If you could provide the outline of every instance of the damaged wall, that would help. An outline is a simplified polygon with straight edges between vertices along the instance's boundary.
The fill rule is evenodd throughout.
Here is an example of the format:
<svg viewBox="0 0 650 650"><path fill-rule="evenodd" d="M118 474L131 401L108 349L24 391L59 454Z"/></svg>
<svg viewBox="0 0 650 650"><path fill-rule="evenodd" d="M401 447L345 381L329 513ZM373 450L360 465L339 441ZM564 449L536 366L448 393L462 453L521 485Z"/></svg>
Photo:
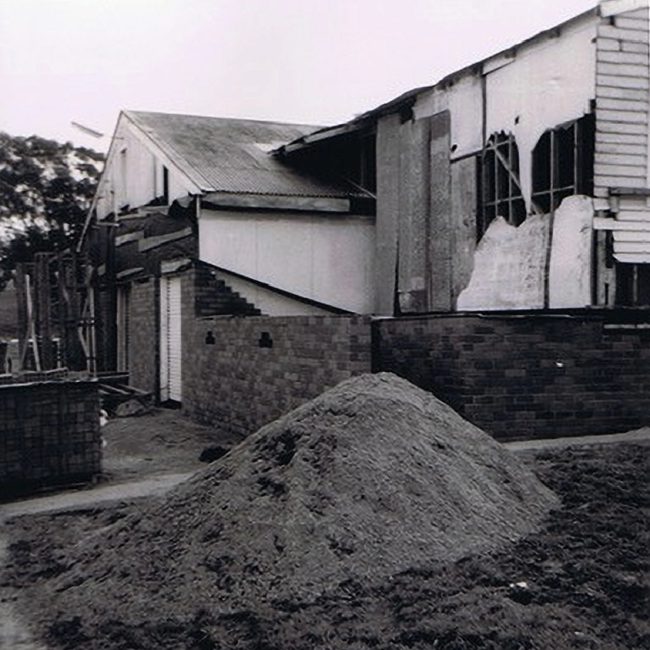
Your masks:
<svg viewBox="0 0 650 650"><path fill-rule="evenodd" d="M592 278L591 274L593 205L592 198L583 196L566 197L554 215L531 215L517 228L499 217L492 222L478 245L474 258L474 267L469 284L461 293L456 304L459 311L589 307L592 301Z"/></svg>
<svg viewBox="0 0 650 650"><path fill-rule="evenodd" d="M580 196L572 196L566 198L553 215L553 225L552 244L549 265L549 308L570 308L591 306L592 302L593 219L594 215L593 201L590 197Z"/></svg>
<svg viewBox="0 0 650 650"><path fill-rule="evenodd" d="M537 142L544 132L565 122L578 119L591 111L591 100L595 97L596 21L590 18L567 25L540 41L488 61L484 67L486 78L486 136L502 131L514 134L520 153L520 178L524 198L529 212L532 174L532 152Z"/></svg>
<svg viewBox="0 0 650 650"><path fill-rule="evenodd" d="M477 303L476 286L456 304L472 277L476 244L478 164L483 145L493 133L514 134L519 152L519 182L526 205L531 208L532 151L544 132L590 113L595 95L595 41L598 19L590 12L566 24L443 80L440 84L417 95L412 106L402 105L399 112L379 117L377 128L378 192L377 243L376 314L391 314L396 301L402 314L469 308ZM523 250L518 261L504 259L499 266L510 274L503 282L516 287L519 294L506 300L505 290L493 307L544 307L544 287L530 277L514 278L516 267L523 273L524 259L536 258L532 276L545 273L546 242L538 224L539 233L531 237L544 247L541 251ZM535 228L532 224L519 238L527 241ZM512 235L506 237L514 247L518 245ZM484 295L479 302L489 307Z"/></svg>
<svg viewBox="0 0 650 650"><path fill-rule="evenodd" d="M535 215L529 217L520 227L509 225L502 217L497 217L490 225L479 244L474 255L474 268L469 284L461 293L457 302L457 309L463 311L497 309L544 309L544 284L550 221L546 215Z"/></svg>

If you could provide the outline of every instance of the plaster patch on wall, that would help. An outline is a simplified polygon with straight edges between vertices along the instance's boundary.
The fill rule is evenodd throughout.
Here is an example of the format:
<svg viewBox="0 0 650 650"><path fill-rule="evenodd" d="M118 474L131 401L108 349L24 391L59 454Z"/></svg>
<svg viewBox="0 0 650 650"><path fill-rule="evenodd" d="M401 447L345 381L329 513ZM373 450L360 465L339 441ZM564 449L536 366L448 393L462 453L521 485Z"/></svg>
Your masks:
<svg viewBox="0 0 650 650"><path fill-rule="evenodd" d="M549 304L550 308L583 307L591 305L591 267L593 239L592 230L594 211L592 198L585 196L578 195L565 198L555 213L554 220L549 275Z"/></svg>
<svg viewBox="0 0 650 650"><path fill-rule="evenodd" d="M460 294L457 304L457 310L537 309L544 307L544 278L547 244L551 220L545 215L534 215L528 217L525 222L518 227L510 225L501 216L493 220L477 247L474 258L474 268L469 284Z"/></svg>

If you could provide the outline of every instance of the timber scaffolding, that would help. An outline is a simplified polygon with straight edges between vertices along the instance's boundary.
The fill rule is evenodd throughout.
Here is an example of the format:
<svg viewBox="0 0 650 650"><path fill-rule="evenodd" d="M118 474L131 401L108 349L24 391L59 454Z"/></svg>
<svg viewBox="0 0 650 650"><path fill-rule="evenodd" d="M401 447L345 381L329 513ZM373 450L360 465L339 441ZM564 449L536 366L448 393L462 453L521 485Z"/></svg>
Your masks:
<svg viewBox="0 0 650 650"><path fill-rule="evenodd" d="M105 325L95 315L101 311L96 309L95 300L98 279L86 257L68 250L63 252L34 254L33 262L17 264L15 279L18 313L19 340L18 345L19 366L14 373L0 376L0 384L25 383L94 379L98 381L98 391L102 407L111 413L123 402L135 402L146 408L151 404L151 394L129 386L129 374L123 372L103 371L97 355L98 330Z"/></svg>
<svg viewBox="0 0 650 650"><path fill-rule="evenodd" d="M19 372L34 370L40 372L65 367L75 371L85 371L92 377L97 375L95 296L91 266L81 257L70 251L54 253L38 253L34 255L33 262L17 264L15 280L18 312L19 352Z"/></svg>

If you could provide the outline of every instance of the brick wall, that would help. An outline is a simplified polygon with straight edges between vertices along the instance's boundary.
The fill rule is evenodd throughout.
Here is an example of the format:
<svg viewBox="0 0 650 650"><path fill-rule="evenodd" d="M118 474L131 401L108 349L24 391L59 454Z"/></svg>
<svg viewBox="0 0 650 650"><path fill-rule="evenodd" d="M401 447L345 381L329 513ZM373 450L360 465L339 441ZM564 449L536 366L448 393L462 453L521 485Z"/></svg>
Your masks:
<svg viewBox="0 0 650 650"><path fill-rule="evenodd" d="M234 291L222 280L217 278L214 269L210 265L197 261L193 270L195 299L194 312L196 316L201 317L219 315L260 315L261 312L238 293Z"/></svg>
<svg viewBox="0 0 650 650"><path fill-rule="evenodd" d="M89 479L101 471L101 442L99 426L99 402L96 382L56 382L4 385L0 386L0 486L3 491L47 484L76 482Z"/></svg>
<svg viewBox="0 0 650 650"><path fill-rule="evenodd" d="M204 319L185 318L183 324L183 411L195 419L227 428L245 435L314 397L326 389L354 375L371 371L370 326L368 318L355 316L227 317ZM191 298L184 290L183 300Z"/></svg>
<svg viewBox="0 0 650 650"><path fill-rule="evenodd" d="M137 388L154 393L157 385L157 369L158 337L156 283L152 276L144 282L135 282L131 283L129 310L129 384Z"/></svg>
<svg viewBox="0 0 650 650"><path fill-rule="evenodd" d="M650 424L650 315L603 312L583 314L543 315L452 315L377 321L374 325L374 369L395 372L446 401L468 419L501 439L611 433Z"/></svg>

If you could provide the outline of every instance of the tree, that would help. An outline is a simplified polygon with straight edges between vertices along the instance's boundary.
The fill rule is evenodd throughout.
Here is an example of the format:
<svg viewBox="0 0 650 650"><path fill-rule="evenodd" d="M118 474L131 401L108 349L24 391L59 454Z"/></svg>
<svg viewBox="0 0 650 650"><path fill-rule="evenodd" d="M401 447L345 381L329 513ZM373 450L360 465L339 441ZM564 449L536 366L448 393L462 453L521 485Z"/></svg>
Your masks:
<svg viewBox="0 0 650 650"><path fill-rule="evenodd" d="M16 137L0 132L0 291L12 276L17 263L31 261L34 253L63 250L74 246L78 240L96 188L104 158L103 154L67 143L63 144L36 136Z"/></svg>

